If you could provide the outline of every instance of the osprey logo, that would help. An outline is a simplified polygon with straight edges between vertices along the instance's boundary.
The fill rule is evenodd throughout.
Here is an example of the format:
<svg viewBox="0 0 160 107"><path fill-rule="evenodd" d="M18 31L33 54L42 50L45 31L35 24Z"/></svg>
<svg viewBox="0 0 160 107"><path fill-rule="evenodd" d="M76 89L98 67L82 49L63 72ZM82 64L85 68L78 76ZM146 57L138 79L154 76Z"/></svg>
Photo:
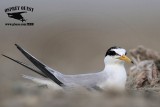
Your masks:
<svg viewBox="0 0 160 107"><path fill-rule="evenodd" d="M32 26L35 24L33 23L29 23L27 18L26 20L26 16L28 15L29 11L30 13L33 12L34 8L26 6L15 6L7 8L4 10L5 12L8 16L8 17L16 20L21 21L21 23L14 23L16 22L12 23L5 23L5 25L12 26Z"/></svg>
<svg viewBox="0 0 160 107"><path fill-rule="evenodd" d="M26 21L26 18L25 20L21 14L24 13L28 13L25 11L23 12L17 12L11 13L7 13L8 15L8 17L13 18L19 20L23 22L24 21Z"/></svg>

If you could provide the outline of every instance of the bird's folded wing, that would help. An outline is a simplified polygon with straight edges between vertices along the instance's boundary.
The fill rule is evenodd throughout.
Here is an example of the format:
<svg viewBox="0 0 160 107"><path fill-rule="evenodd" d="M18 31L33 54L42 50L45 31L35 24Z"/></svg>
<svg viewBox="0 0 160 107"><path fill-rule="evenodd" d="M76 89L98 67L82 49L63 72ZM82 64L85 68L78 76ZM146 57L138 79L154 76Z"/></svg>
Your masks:
<svg viewBox="0 0 160 107"><path fill-rule="evenodd" d="M59 80L58 80L54 74L56 72L58 72L54 70L44 64L37 59L29 53L19 46L20 45L15 44L16 46L23 55L29 60L39 69L49 78L59 85L61 86L65 85Z"/></svg>

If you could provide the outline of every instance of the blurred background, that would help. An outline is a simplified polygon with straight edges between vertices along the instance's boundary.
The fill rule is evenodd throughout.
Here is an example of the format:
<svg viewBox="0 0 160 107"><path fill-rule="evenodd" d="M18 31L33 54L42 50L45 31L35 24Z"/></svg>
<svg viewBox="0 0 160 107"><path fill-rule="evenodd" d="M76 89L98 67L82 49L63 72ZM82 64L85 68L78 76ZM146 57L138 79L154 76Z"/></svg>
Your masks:
<svg viewBox="0 0 160 107"><path fill-rule="evenodd" d="M95 72L102 70L104 66L103 61L105 53L108 48L112 46L119 46L124 48L127 50L137 47L139 45L143 45L150 48L155 50L160 51L159 45L160 45L160 0L98 0L52 0L33 0L29 1L23 0L0 0L0 53L5 54L9 56L24 62L31 66L31 63L18 51L14 45L16 43L18 44L28 51L37 58L46 64L55 69L65 74L73 74ZM1 56L0 57L0 98L3 99L3 98L11 95L10 91L15 84L24 82L31 83L31 82L22 78L20 74L25 74L40 77L40 76L32 72ZM13 6L27 6L35 8L33 12L28 12L27 19L28 22L33 22L35 26L5 26L5 23L12 22L19 23L20 21L14 19L8 18L7 14L4 11L4 9Z"/></svg>

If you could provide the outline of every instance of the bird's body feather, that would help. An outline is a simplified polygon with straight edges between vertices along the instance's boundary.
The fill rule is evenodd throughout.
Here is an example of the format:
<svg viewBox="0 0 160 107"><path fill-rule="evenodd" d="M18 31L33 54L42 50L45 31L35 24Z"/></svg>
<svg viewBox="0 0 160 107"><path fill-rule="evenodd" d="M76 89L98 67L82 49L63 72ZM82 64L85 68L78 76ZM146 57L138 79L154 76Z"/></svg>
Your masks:
<svg viewBox="0 0 160 107"><path fill-rule="evenodd" d="M102 82L99 87L104 89L107 88L113 88L124 89L125 87L126 80L127 78L126 71L124 67L124 66L117 64L112 64L107 66L106 65L105 70L107 77L106 81Z"/></svg>
<svg viewBox="0 0 160 107"><path fill-rule="evenodd" d="M124 67L124 61L122 60L127 60L129 63L130 59L129 58L125 56L126 52L126 50L122 48L117 47L113 47L107 50L106 56L104 60L105 66L104 70L101 71L96 73L83 74L73 75L65 75L49 67L41 62L37 59L22 48L16 44L17 47L27 59L31 61L40 71L44 73L45 76L51 80L46 79L42 79L29 76L23 76L23 77L31 80L37 83L44 84L45 84L53 88L58 86L59 88L65 87L63 88L69 87L73 87L82 86L88 88L93 88L98 87L102 89L108 88L112 88L124 89L127 77L125 68ZM38 72L33 69L23 64L21 64L21 65L34 71L34 72ZM16 62L20 63L20 62L9 57L5 55L2 55Z"/></svg>

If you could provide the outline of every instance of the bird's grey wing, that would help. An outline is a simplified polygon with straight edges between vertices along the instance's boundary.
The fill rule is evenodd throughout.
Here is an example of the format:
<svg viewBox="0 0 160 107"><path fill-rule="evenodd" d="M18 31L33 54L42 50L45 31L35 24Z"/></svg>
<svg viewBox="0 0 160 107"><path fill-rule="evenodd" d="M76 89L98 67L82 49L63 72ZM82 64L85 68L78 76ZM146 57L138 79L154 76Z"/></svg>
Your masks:
<svg viewBox="0 0 160 107"><path fill-rule="evenodd" d="M20 45L15 44L19 51L29 60L39 69L49 78L59 85L60 86L64 86L66 85L62 83L54 74L56 73L61 74L47 66L41 62L29 53L19 46Z"/></svg>
<svg viewBox="0 0 160 107"><path fill-rule="evenodd" d="M61 79L66 85L67 83L67 87L68 86L74 85L72 86L76 85L83 86L87 88L97 87L98 84L106 80L106 77L103 72L99 72L95 73L84 74L74 75L64 75L62 79Z"/></svg>

